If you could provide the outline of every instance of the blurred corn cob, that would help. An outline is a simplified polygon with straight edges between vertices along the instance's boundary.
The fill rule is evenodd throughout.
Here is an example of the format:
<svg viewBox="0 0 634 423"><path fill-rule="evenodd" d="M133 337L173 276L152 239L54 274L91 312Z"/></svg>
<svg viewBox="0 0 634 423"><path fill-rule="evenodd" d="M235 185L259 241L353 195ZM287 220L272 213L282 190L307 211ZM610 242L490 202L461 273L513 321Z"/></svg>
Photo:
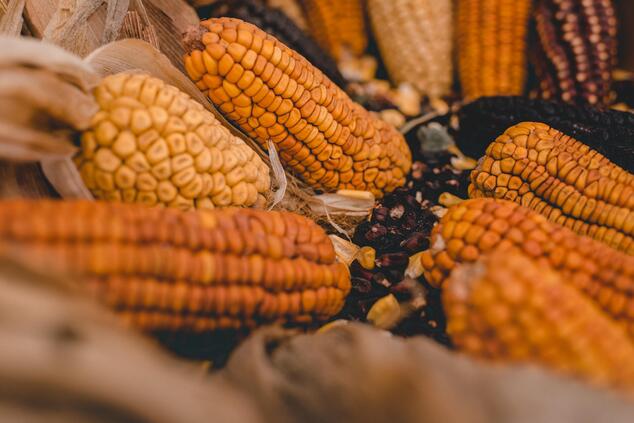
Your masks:
<svg viewBox="0 0 634 423"><path fill-rule="evenodd" d="M328 53L324 50L307 34L285 15L286 9L281 10L276 8L268 7L259 0L242 0L238 2L231 0L220 0L197 10L202 19L218 17L233 17L251 23L277 38L281 42L300 53L312 64L318 68L336 84L341 87L346 87L346 81L339 71L336 63Z"/></svg>
<svg viewBox="0 0 634 423"><path fill-rule="evenodd" d="M310 31L319 44L338 60L347 54L354 56L361 56L364 52L368 43L365 21L365 14L363 0L300 0L303 6Z"/></svg>
<svg viewBox="0 0 634 423"><path fill-rule="evenodd" d="M535 20L539 44L534 59L540 83L539 96L548 99L552 98L571 103L607 104L609 97L613 69L616 64L617 53L616 46L616 30L617 24L614 7L611 0L537 0L535 8Z"/></svg>
<svg viewBox="0 0 634 423"><path fill-rule="evenodd" d="M225 115L266 148L270 139L277 147L282 163L297 173L312 187L329 191L340 189L368 190L378 197L403 185L411 164L411 154L403 137L395 128L372 115L351 99L301 56L255 26L236 19L222 18L203 21L199 27L186 34L185 43L189 52L185 58L185 67L190 77L209 97Z"/></svg>
<svg viewBox="0 0 634 423"><path fill-rule="evenodd" d="M224 206L264 206L265 196L270 187L269 169L256 153L240 139L233 135L208 111L186 94L158 79L145 74L120 73L103 79L94 93L100 110L92 119L91 126L81 137L81 149L74 159L86 186L97 198L110 200L176 207L184 209Z"/></svg>
<svg viewBox="0 0 634 423"><path fill-rule="evenodd" d="M13 255L48 270L74 273L85 281L93 295L135 326L151 331L163 330L204 332L213 330L250 328L267 322L304 323L326 319L339 311L350 286L348 271L344 265L335 263L334 248L323 230L312 221L294 214L243 209L232 209L183 212L175 209L164 209L114 203L81 201L64 202L15 200L0 203L0 252Z"/></svg>
<svg viewBox="0 0 634 423"><path fill-rule="evenodd" d="M491 197L514 201L546 216L549 220L569 228L581 235L589 236L616 248L634 255L634 175L620 168L582 143L544 124L524 122L509 128L488 147L485 155L471 174L470 198Z"/></svg>
<svg viewBox="0 0 634 423"><path fill-rule="evenodd" d="M443 305L448 318L447 330L456 348L475 356L499 362L536 363L598 384L634 392L634 344L619 325L608 317L581 293L571 286L563 275L552 270L548 265L516 252L497 251L472 264L460 266L453 271L443 288Z"/></svg>
<svg viewBox="0 0 634 423"><path fill-rule="evenodd" d="M583 292L612 318L627 327L630 335L634 337L634 303L631 294L634 290L634 257L613 249L593 239L577 235L569 229L548 221L545 217L513 202L491 199L475 199L465 201L450 208L432 232L432 248L422 253L421 257L425 278L435 287L441 286L458 263L472 262L498 247L502 249L518 248L531 257L545 262L562 274L564 280Z"/></svg>
<svg viewBox="0 0 634 423"><path fill-rule="evenodd" d="M458 68L459 77L464 97L469 98L492 95L518 95L523 93L526 76L526 37L531 5L531 0L457 0L457 19L456 23Z"/></svg>
<svg viewBox="0 0 634 423"><path fill-rule="evenodd" d="M460 126L456 141L463 152L473 157L481 157L490 143L500 134L511 126L524 121L542 122L582 142L606 157L614 163L630 172L634 172L634 114L613 110L600 110L591 106L577 106L551 101L511 96L507 97L485 97L468 104L461 108L458 115Z"/></svg>
<svg viewBox="0 0 634 423"><path fill-rule="evenodd" d="M382 58L388 70L391 79L396 83L409 83L422 93L436 99L449 94L452 81L452 4L451 0L368 0L368 11L374 34L380 50Z"/></svg>

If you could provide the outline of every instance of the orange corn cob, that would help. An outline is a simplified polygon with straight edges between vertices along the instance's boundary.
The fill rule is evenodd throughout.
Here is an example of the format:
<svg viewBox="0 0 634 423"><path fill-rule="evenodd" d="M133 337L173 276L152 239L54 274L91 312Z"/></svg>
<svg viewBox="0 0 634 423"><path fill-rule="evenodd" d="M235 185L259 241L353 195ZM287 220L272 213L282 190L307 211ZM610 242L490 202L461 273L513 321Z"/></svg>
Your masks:
<svg viewBox="0 0 634 423"><path fill-rule="evenodd" d="M321 46L337 59L340 59L346 50L356 56L362 55L366 49L368 41L366 31L364 5L362 0L301 0L311 34Z"/></svg>
<svg viewBox="0 0 634 423"><path fill-rule="evenodd" d="M519 252L495 251L474 263L460 266L453 271L443 287L443 304L447 317L447 331L457 348L471 355L499 362L536 363L598 384L634 392L634 345L622 327L609 318L583 294L568 284L563 274L553 271L546 263L530 259Z"/></svg>
<svg viewBox="0 0 634 423"><path fill-rule="evenodd" d="M567 227L582 235L589 236L630 254L634 254L634 175L617 166L588 146L544 124L526 122L510 127L488 147L485 155L471 174L470 198L491 197L515 201L546 216L549 220Z"/></svg>
<svg viewBox="0 0 634 423"><path fill-rule="evenodd" d="M457 37L458 73L464 97L469 98L497 95L519 95L523 93L526 76L526 37L532 0L458 0L456 29Z"/></svg>
<svg viewBox="0 0 634 423"><path fill-rule="evenodd" d="M189 52L185 57L185 67L190 77L223 113L267 149L269 139L277 146L282 163L292 169L314 188L332 191L339 189L369 190L378 197L404 184L406 175L411 166L411 154L403 137L395 128L372 115L353 101L340 89L301 56L255 26L236 19L220 18L203 21L199 27L186 35L186 44Z"/></svg>
<svg viewBox="0 0 634 423"><path fill-rule="evenodd" d="M440 287L457 263L472 262L497 247L502 249L519 248L529 256L545 262L562 274L563 278L598 304L609 316L625 325L634 337L634 302L631 297L634 292L634 257L613 249L588 237L579 236L569 229L548 221L546 217L510 201L484 198L464 201L450 208L432 232L432 248L420 255L425 277L433 286Z"/></svg>
<svg viewBox="0 0 634 423"><path fill-rule="evenodd" d="M96 297L137 326L147 330L165 330L210 331L227 328L250 328L267 322L304 323L324 320L337 313L342 306L350 285L348 272L345 265L336 263L334 249L325 232L313 222L296 214L236 208L184 212L174 209L151 208L127 204L80 201L65 202L15 200L0 203L0 252L17 254L32 263L46 266L51 270L74 273L83 279Z"/></svg>

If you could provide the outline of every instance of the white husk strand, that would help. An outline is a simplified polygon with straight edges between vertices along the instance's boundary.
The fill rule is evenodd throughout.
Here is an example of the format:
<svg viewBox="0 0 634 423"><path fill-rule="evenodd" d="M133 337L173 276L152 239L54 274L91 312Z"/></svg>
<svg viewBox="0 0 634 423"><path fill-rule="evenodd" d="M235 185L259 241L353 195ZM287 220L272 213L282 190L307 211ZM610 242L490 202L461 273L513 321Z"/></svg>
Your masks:
<svg viewBox="0 0 634 423"><path fill-rule="evenodd" d="M63 199L95 199L85 185L76 167L71 158L67 157L65 158L55 159L53 158L45 159L40 162L43 172L48 180L53 186Z"/></svg>
<svg viewBox="0 0 634 423"><path fill-rule="evenodd" d="M357 245L336 235L329 235L334 247L336 255L338 260L348 266L355 260L360 249Z"/></svg>

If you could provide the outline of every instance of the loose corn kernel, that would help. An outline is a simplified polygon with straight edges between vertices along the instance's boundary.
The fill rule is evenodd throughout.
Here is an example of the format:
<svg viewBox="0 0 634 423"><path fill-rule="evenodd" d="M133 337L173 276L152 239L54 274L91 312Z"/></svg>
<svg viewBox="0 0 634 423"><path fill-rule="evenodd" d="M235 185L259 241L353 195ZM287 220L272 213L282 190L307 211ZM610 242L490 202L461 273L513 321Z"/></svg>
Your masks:
<svg viewBox="0 0 634 423"><path fill-rule="evenodd" d="M255 26L236 19L221 18L203 21L198 28L189 32L185 38L189 52L185 57L185 66L189 75L230 120L234 122L266 148L270 139L277 147L282 163L295 171L312 187L329 191L344 189L366 190L378 197L404 184L406 175L411 166L411 153L402 135L393 127L372 115L351 99L301 56ZM198 57L202 63L194 66Z"/></svg>
<svg viewBox="0 0 634 423"><path fill-rule="evenodd" d="M339 311L350 288L349 274L345 265L335 262L335 250L325 232L313 222L296 214L237 208L183 211L177 209L153 208L117 203L79 201L15 200L0 202L0 252L16 255L29 263L46 267L47 271L70 273L83 280L94 297L112 308L129 322L147 331L206 331L225 328L240 329L273 322L302 324L327 320Z"/></svg>
<svg viewBox="0 0 634 423"><path fill-rule="evenodd" d="M458 0L456 28L457 38L458 72L463 93L465 98L476 98L481 96L522 94L526 77L526 37L532 0Z"/></svg>
<svg viewBox="0 0 634 423"><path fill-rule="evenodd" d="M91 127L82 134L80 150L74 160L87 187L97 198L127 202L174 207L182 209L264 205L265 195L270 187L269 169L256 153L240 139L234 136L208 111L186 94L159 79L143 74L120 73L104 78L95 91L95 97L101 109L93 118Z"/></svg>
<svg viewBox="0 0 634 423"><path fill-rule="evenodd" d="M499 362L534 363L604 386L634 392L634 345L624 330L604 313L583 294L569 284L565 276L552 270L546 263L532 259L516 251L495 251L477 262L456 267L444 285L442 295L443 304L447 317L447 331L457 349L477 357Z"/></svg>
<svg viewBox="0 0 634 423"><path fill-rule="evenodd" d="M533 57L540 84L539 96L546 99L555 99L565 102L581 104L599 104L603 105L608 104L612 78L612 73L617 61L617 23L614 6L611 0L586 0L582 1L570 0L555 1L551 0L537 0L535 8L535 24L538 44Z"/></svg>
<svg viewBox="0 0 634 423"><path fill-rule="evenodd" d="M453 75L452 62L452 43L453 29L451 0L368 0L368 11L377 43L391 79L396 83L409 83L420 92L432 98L439 98L450 93Z"/></svg>
<svg viewBox="0 0 634 423"><path fill-rule="evenodd" d="M473 262L483 255L497 248L503 249L518 248L531 257L545 262L562 274L563 278L594 301L607 314L627 328L631 336L634 336L634 302L631 297L634 290L634 257L587 237L577 235L570 229L549 221L545 216L510 201L484 198L465 201L450 208L432 232L432 248L424 252L421 258L425 277L434 287L440 287L458 263Z"/></svg>
<svg viewBox="0 0 634 423"><path fill-rule="evenodd" d="M511 200L542 214L552 221L565 226L582 235L589 236L630 254L634 254L634 175L618 167L604 157L578 141L542 123L524 122L509 128L488 147L485 155L471 174L470 198L489 197Z"/></svg>
<svg viewBox="0 0 634 423"><path fill-rule="evenodd" d="M368 43L365 21L364 5L362 0L300 0L304 9L311 35L316 39L319 44L338 60L348 52L355 56L361 56L364 52Z"/></svg>

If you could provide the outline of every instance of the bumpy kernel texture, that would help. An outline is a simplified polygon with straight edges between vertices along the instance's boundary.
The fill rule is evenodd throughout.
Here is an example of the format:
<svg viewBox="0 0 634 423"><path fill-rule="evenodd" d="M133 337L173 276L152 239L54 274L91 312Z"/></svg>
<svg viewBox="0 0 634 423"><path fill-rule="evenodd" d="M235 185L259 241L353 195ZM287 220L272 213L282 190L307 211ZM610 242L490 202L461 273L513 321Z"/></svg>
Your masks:
<svg viewBox="0 0 634 423"><path fill-rule="evenodd" d="M448 321L447 330L454 344L458 349L474 356L500 362L535 363L604 386L634 392L634 345L623 329L609 318L580 292L568 284L563 275L553 271L549 266L515 252L497 251L476 263L457 267L445 283L442 298Z"/></svg>
<svg viewBox="0 0 634 423"><path fill-rule="evenodd" d="M482 198L465 201L450 208L432 232L432 248L420 255L425 277L433 286L440 287L458 263L472 262L496 248L504 249L519 248L530 257L547 263L561 274L564 280L583 292L612 318L627 327L630 335L634 337L634 257L587 237L577 235L569 229L549 221L542 215L513 202L502 200Z"/></svg>
<svg viewBox="0 0 634 423"><path fill-rule="evenodd" d="M391 79L396 83L409 83L420 92L436 99L449 94L451 88L453 72L452 65L452 45L453 29L451 0L368 0L368 11L374 34L380 50L382 58L388 70Z"/></svg>
<svg viewBox="0 0 634 423"><path fill-rule="evenodd" d="M277 0L273 2L269 1L264 5L261 0L242 0L238 2L234 0L218 0L198 10L199 16L205 19L216 17L228 17L237 18L250 23L260 28L276 38L281 42L301 54L313 65L318 68L340 87L346 87L346 81L340 72L334 59L323 49L305 32L292 22L287 14L292 8L293 0ZM272 3L276 3L275 8Z"/></svg>
<svg viewBox="0 0 634 423"><path fill-rule="evenodd" d="M456 26L457 40L458 74L464 97L469 98L496 95L517 95L523 93L526 76L526 38L532 0L458 0Z"/></svg>
<svg viewBox="0 0 634 423"><path fill-rule="evenodd" d="M542 123L524 122L509 128L488 147L485 155L471 174L470 198L491 197L514 201L542 214L552 221L567 227L579 234L589 236L630 254L634 254L634 175L620 168L584 144Z"/></svg>
<svg viewBox="0 0 634 423"><path fill-rule="evenodd" d="M143 74L121 73L104 78L95 91L95 97L101 109L93 118L91 128L82 134L80 151L74 160L88 189L99 199L175 207L183 209L263 205L270 186L269 169L257 154L241 140L233 135L208 111L186 94L156 78Z"/></svg>
<svg viewBox="0 0 634 423"><path fill-rule="evenodd" d="M220 329L248 329L260 324L271 323L307 324L327 319L339 311L350 288L349 274L345 265L335 262L334 248L324 231L313 222L296 214L237 208L182 211L177 209L145 207L120 203L77 201L60 202L15 200L0 203L0 252L8 252L52 271L75 273L84 281L93 295L137 327L150 331L184 331L205 332Z"/></svg>
<svg viewBox="0 0 634 423"><path fill-rule="evenodd" d="M340 89L301 56L255 26L236 19L221 18L203 21L200 27L186 35L185 42L190 52L185 57L185 67L189 75L227 117L238 125L265 148L269 140L275 143L282 163L299 175L312 187L328 191L343 189L367 190L379 197L404 184L406 175L411 165L411 154L403 137L395 128L375 117L353 101Z"/></svg>
<svg viewBox="0 0 634 423"><path fill-rule="evenodd" d="M612 0L537 0L535 8L535 19L538 45L533 55L537 74L540 80L540 88L539 93L542 98L580 104L608 104L613 72L617 59L617 21Z"/></svg>
<svg viewBox="0 0 634 423"><path fill-rule="evenodd" d="M367 32L365 24L365 14L363 0L301 0L311 34L323 48L330 52L332 56L339 60L346 54L351 54L355 56L363 55L368 43Z"/></svg>

